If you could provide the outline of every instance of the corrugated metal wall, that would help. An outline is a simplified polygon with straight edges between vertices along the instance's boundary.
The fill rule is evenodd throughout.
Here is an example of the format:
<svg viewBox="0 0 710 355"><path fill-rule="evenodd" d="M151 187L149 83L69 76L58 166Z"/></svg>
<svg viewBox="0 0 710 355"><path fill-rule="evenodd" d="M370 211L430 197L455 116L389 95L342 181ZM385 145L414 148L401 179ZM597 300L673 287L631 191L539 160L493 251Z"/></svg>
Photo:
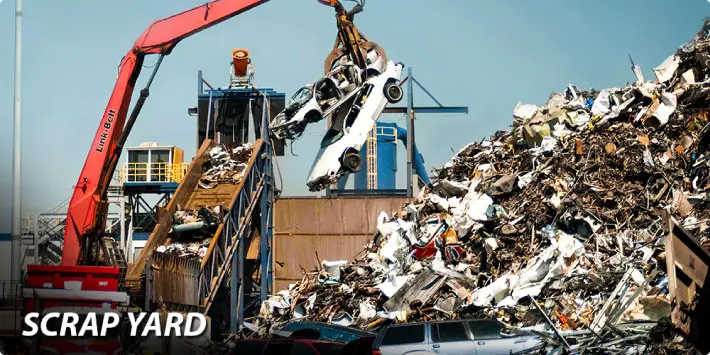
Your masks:
<svg viewBox="0 0 710 355"><path fill-rule="evenodd" d="M318 265L318 260L352 260L371 239L376 231L376 218L383 210L389 214L402 208L408 199L404 198L280 198L275 205L274 224L274 279L274 287L276 291L287 288L289 284L301 280L303 276L301 267L307 271L315 270Z"/></svg>

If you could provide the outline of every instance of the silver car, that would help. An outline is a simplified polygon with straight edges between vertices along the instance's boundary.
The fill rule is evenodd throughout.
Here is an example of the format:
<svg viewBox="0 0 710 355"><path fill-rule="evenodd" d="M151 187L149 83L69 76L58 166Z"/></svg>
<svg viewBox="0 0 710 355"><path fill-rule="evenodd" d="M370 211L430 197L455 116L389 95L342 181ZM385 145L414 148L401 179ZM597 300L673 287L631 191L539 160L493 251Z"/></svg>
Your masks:
<svg viewBox="0 0 710 355"><path fill-rule="evenodd" d="M503 323L494 320L484 319L462 319L458 320L399 324L386 327L380 331L373 346L373 354L390 355L415 354L472 355L498 355L533 351L541 349L544 345L541 338L532 333L506 327Z"/></svg>

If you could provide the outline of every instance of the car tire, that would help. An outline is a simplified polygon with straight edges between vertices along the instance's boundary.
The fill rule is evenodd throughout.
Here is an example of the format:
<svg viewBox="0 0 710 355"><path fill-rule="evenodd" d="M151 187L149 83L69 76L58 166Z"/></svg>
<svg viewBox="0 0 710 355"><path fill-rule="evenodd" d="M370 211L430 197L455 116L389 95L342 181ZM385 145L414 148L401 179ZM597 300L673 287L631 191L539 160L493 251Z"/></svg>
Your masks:
<svg viewBox="0 0 710 355"><path fill-rule="evenodd" d="M354 173L359 172L362 168L362 161L360 155L356 152L350 151L345 153L342 159L342 164L344 169L349 172Z"/></svg>
<svg viewBox="0 0 710 355"><path fill-rule="evenodd" d="M395 81L390 81L385 84L384 89L384 95L386 99L387 99L389 103L397 103L401 101L403 97L403 91L401 87L397 85Z"/></svg>
<svg viewBox="0 0 710 355"><path fill-rule="evenodd" d="M313 123L318 122L323 119L322 115L316 111L312 111L308 113L305 116L306 123Z"/></svg>

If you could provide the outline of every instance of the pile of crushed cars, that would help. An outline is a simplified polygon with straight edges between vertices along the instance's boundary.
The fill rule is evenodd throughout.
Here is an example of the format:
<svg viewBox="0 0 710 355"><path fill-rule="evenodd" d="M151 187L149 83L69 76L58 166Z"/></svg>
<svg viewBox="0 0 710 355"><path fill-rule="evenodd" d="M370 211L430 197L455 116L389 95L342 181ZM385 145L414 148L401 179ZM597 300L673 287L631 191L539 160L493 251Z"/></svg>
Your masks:
<svg viewBox="0 0 710 355"><path fill-rule="evenodd" d="M710 25L706 22L699 34L654 70L656 81L645 81L638 66L633 66L637 81L622 88L583 91L570 84L563 92L552 94L545 106L516 105L512 132L497 132L491 139L466 145L437 174L437 179L411 203L392 215L380 214L376 237L353 262L324 262L321 270L305 275L302 281L276 294L262 305L259 323L265 331L293 319L321 321L373 330L389 322L409 322L466 317L495 318L507 324L548 334L551 346L594 352L615 353L632 349L654 353L681 351L690 347L666 322L671 311L664 245L666 218L671 217L696 236L705 248L710 248L710 155L706 152L710 141L709 98L710 90Z"/></svg>
<svg viewBox="0 0 710 355"><path fill-rule="evenodd" d="M173 224L169 238L171 242L156 249L158 252L201 261L205 255L214 234L219 226L222 215L221 206L213 206L209 207L203 207L196 210L177 210L173 216ZM198 189L214 189L221 184L238 184L243 178L252 154L252 145L248 143L230 150L224 146L216 146L209 151L210 159L203 167L204 172L198 183Z"/></svg>

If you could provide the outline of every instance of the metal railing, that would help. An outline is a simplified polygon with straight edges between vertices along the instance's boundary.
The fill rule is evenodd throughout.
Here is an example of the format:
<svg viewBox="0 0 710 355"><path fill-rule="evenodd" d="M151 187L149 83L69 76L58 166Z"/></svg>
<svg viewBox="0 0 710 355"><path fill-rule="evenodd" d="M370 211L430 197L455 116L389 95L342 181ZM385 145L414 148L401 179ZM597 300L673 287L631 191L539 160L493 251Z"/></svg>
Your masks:
<svg viewBox="0 0 710 355"><path fill-rule="evenodd" d="M22 329L22 318L21 314L23 306L22 292L23 288L21 283L12 281L0 280L0 334L18 336Z"/></svg>
<svg viewBox="0 0 710 355"><path fill-rule="evenodd" d="M232 282L238 284L239 295L232 295L234 302L240 305L244 305L244 287L242 279L244 271L240 268L233 270L232 265L243 265L245 249L254 227L261 222L254 221L256 212L263 201L262 196L268 176L271 156L270 146L261 141L257 141L244 178L237 189L237 193L222 224L216 232L217 237L211 243L205 256L202 261L199 282L199 293L201 300L203 312L207 314L216 296L221 284L226 283L226 279L231 272ZM270 284L270 273L262 273L261 278L264 285ZM268 211L261 212L269 214L271 206L267 206ZM268 261L260 261L268 266ZM241 313L237 319L243 319ZM268 235L260 238L269 239Z"/></svg>
<svg viewBox="0 0 710 355"><path fill-rule="evenodd" d="M0 280L0 310L17 309L21 309L22 303L22 283L4 280Z"/></svg>
<svg viewBox="0 0 710 355"><path fill-rule="evenodd" d="M123 184L127 182L181 182L185 176L190 163L124 163L123 167L119 170L119 183Z"/></svg>

